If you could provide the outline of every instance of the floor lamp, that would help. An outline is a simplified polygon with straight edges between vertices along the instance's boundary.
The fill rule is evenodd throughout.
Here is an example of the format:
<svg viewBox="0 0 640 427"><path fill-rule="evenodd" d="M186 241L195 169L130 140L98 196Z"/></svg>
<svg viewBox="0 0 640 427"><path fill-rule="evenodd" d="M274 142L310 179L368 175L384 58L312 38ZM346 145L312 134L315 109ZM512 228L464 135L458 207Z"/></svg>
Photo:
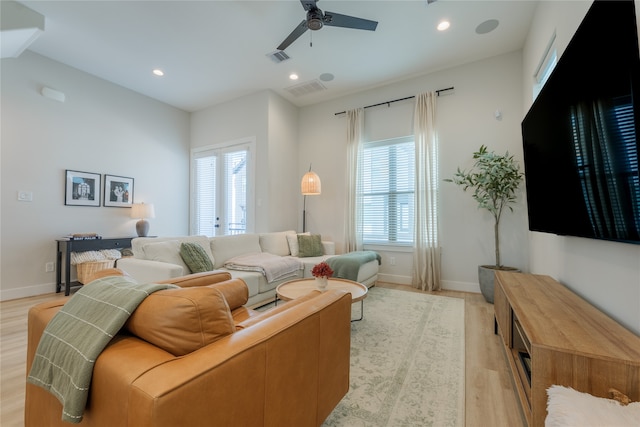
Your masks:
<svg viewBox="0 0 640 427"><path fill-rule="evenodd" d="M315 173L311 171L311 164L309 170L302 178L301 185L301 192L303 196L303 232L306 232L306 196L311 195L321 195L321 182L319 176Z"/></svg>

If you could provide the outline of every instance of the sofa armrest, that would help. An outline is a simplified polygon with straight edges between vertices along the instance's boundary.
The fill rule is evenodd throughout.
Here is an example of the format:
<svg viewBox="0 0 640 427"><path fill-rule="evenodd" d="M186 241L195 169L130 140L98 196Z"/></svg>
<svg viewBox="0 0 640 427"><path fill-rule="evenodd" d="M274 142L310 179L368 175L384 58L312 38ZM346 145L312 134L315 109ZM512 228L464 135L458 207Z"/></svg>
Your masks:
<svg viewBox="0 0 640 427"><path fill-rule="evenodd" d="M284 311L288 310L295 306L318 296L322 292L318 290L314 290L305 295L279 305L278 306L252 316L236 324L237 330L248 328L271 317L279 314Z"/></svg>
<svg viewBox="0 0 640 427"><path fill-rule="evenodd" d="M184 272L183 266L164 262L138 259L133 257L126 257L118 260L116 264L117 268L121 269L134 279L140 283L151 283L164 280L182 276L190 272Z"/></svg>

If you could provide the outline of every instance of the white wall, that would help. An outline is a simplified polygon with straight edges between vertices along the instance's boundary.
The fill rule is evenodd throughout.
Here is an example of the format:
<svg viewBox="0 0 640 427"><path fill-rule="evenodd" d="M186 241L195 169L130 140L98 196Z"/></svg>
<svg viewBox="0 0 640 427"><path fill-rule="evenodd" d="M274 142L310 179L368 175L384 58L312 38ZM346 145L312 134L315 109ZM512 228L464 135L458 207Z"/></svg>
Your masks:
<svg viewBox="0 0 640 427"><path fill-rule="evenodd" d="M135 221L128 216L129 208L64 206L65 169L122 176L134 178L134 202L143 201L155 204L156 218L150 220L152 235L181 235L187 233L188 215L189 117L187 113L33 53L26 51L20 58L1 59L1 152L0 299L5 300L55 291L55 272L45 273L45 263L55 261L56 248L55 239L74 232L96 232L106 237L135 236ZM66 93L66 102L60 103L39 95L43 85ZM18 202L17 190L31 191L33 195L33 202Z"/></svg>
<svg viewBox="0 0 640 427"><path fill-rule="evenodd" d="M265 231L296 230L298 212L293 208L301 197L300 186L302 175L298 173L298 108L283 98L271 92L269 100L269 116L268 120L269 134L269 144L268 167L270 171L267 175L269 184L268 199L269 225Z"/></svg>
<svg viewBox="0 0 640 427"><path fill-rule="evenodd" d="M378 88L329 102L302 108L300 114L300 170L311 161L322 182L322 195L307 198L307 229L336 242L339 252L344 249L345 162L346 132L346 116L333 114L349 109L414 95L422 92L455 86L453 91L443 93L438 99L437 119L440 143L441 179L451 177L458 166L471 167L473 154L483 143L498 152L510 151L521 161L522 149L520 126L522 105L521 56L520 51L504 55ZM478 291L477 265L494 263L493 234L493 222L489 214L478 210L471 196L452 184L442 182L441 187L441 208L442 277L444 288ZM384 139L412 134L413 99L365 110L365 136L367 140ZM506 214L501 229L503 263L526 270L528 257L526 210L521 202L516 206L514 215ZM398 283L411 283L411 253L377 247L383 258L381 270L382 279ZM498 108L502 113L502 120L497 120L494 114ZM396 266L390 265L390 257L395 257Z"/></svg>
<svg viewBox="0 0 640 427"><path fill-rule="evenodd" d="M256 139L255 185L255 221L254 232L263 232L296 229L296 214L294 208L299 191L299 181L301 177L297 177L297 108L271 91L263 91L193 113L191 122L192 148L214 145L249 137Z"/></svg>
<svg viewBox="0 0 640 427"><path fill-rule="evenodd" d="M634 332L640 335L640 245L608 242L533 232L530 235L530 272L550 275L567 286ZM551 35L556 32L558 52L562 53L591 5L592 1L572 1L568 2L539 2L530 33L523 51L524 115L532 103L532 93L533 75ZM636 0L636 18L640 16L640 2Z"/></svg>

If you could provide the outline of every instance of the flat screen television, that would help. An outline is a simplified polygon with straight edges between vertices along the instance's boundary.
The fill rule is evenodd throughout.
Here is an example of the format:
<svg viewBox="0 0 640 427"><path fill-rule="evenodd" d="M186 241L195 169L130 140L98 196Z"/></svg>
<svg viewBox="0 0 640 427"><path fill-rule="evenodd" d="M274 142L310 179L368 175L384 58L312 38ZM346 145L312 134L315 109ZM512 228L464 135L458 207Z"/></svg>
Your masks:
<svg viewBox="0 0 640 427"><path fill-rule="evenodd" d="M640 174L639 170L640 100L640 59L634 1L595 1L591 7L523 121L522 126L525 177L528 209L529 229L535 231L640 244Z"/></svg>

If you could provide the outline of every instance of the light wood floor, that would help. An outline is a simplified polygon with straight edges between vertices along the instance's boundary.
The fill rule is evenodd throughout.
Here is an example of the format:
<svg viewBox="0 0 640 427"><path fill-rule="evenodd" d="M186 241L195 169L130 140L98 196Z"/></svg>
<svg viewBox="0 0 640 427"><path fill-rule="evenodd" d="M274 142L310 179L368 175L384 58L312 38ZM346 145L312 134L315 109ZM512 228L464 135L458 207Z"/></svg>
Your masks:
<svg viewBox="0 0 640 427"><path fill-rule="evenodd" d="M524 426L510 377L507 368L507 364L497 336L493 332L493 305L486 303L480 294L450 291L441 291L434 294L464 299L465 300L466 406L465 410L467 427L501 426L516 427ZM27 313L29 308L38 303L59 298L60 294L49 294L41 296L9 301L0 302L0 425L4 427L23 427L27 325ZM422 292L406 286L378 282L377 286L404 290L414 292Z"/></svg>

